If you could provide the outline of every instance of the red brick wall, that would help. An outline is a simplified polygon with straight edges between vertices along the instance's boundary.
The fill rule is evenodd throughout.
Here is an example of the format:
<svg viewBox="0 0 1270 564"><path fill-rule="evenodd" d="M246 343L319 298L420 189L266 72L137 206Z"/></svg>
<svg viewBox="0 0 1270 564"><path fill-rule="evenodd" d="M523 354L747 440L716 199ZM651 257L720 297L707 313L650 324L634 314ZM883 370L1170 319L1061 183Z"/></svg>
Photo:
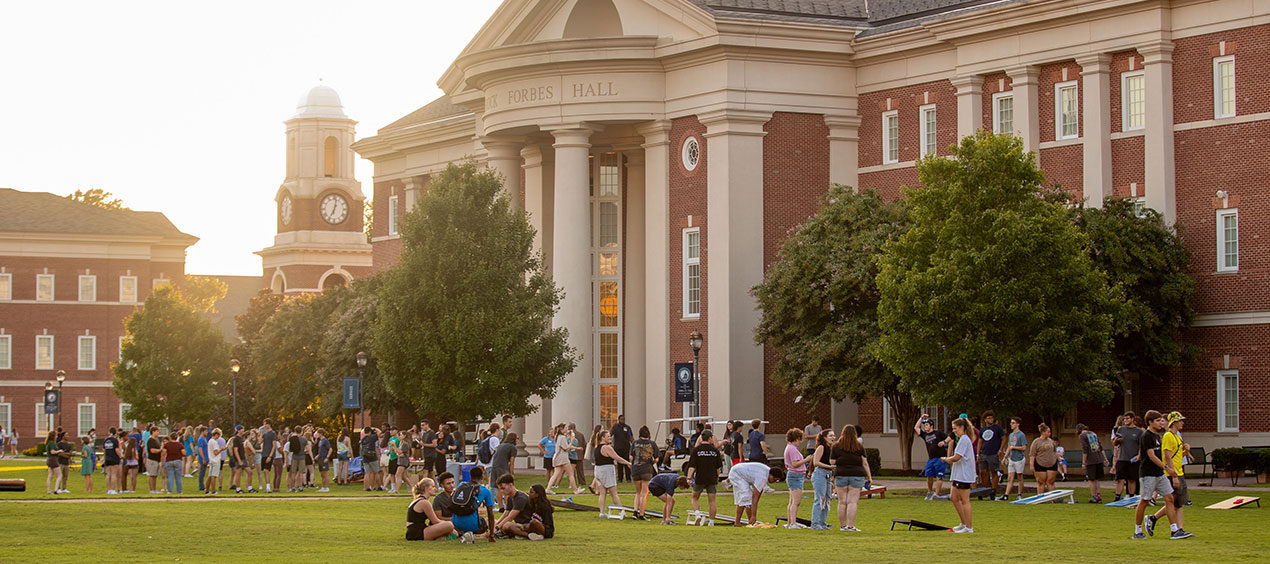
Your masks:
<svg viewBox="0 0 1270 564"><path fill-rule="evenodd" d="M817 212L829 187L829 153L828 130L821 115L777 112L765 126L763 167L764 175L764 267L778 260L780 248L790 232ZM770 434L779 433L792 427L802 428L809 422L811 414L818 415L822 421L829 421L829 405L814 406L793 403L797 394L786 392L770 378L780 355L772 346L764 345L764 416L769 422L765 430Z"/></svg>
<svg viewBox="0 0 1270 564"><path fill-rule="evenodd" d="M1061 147L1042 149L1038 152L1041 167L1045 176L1045 185L1050 186L1060 186L1077 200L1083 196L1083 145L1070 145Z"/></svg>
<svg viewBox="0 0 1270 564"><path fill-rule="evenodd" d="M929 104L936 105L937 154L944 155L949 154L948 147L957 142L956 90L948 81L943 80L904 87L860 94L859 101L861 120L859 131L859 163L861 167L882 165L882 114L887 111L887 101L890 100L890 108L897 111L899 119L899 162L916 160L920 153L920 107Z"/></svg>
<svg viewBox="0 0 1270 564"><path fill-rule="evenodd" d="M1259 86L1270 83L1270 69L1265 65L1270 58L1270 26L1263 25L1243 28L1175 40L1173 53L1174 101L1174 122L1179 123L1214 119L1213 59L1219 56L1219 42L1226 41L1226 54L1235 56L1236 80L1236 115L1244 115L1270 111L1270 92Z"/></svg>
<svg viewBox="0 0 1270 564"><path fill-rule="evenodd" d="M405 184L400 180L375 182L373 189L373 205L374 221L372 227L372 237L376 238L388 235L388 225L387 214L389 198L394 195L398 196L398 206L399 220L407 211L406 204ZM378 241L372 241L374 271L379 272L387 269L398 262L402 249L402 244L399 238Z"/></svg>
<svg viewBox="0 0 1270 564"><path fill-rule="evenodd" d="M1083 135L1083 106L1079 105L1080 97L1083 93L1083 80L1080 74L1082 68L1073 61L1066 61L1039 67L1040 72L1039 77L1038 108L1039 142L1056 141L1056 98L1055 85L1059 83L1073 81L1077 82L1078 102L1078 121L1079 131L1078 135ZM1067 80L1063 79L1063 69L1067 70Z"/></svg>
<svg viewBox="0 0 1270 564"><path fill-rule="evenodd" d="M1123 132L1122 107L1122 74L1129 71L1130 59L1134 60L1134 72L1143 68L1144 58L1135 51L1127 51L1112 54L1111 71L1109 79L1110 85L1110 117L1111 121L1110 128L1111 133Z"/></svg>
<svg viewBox="0 0 1270 564"><path fill-rule="evenodd" d="M1195 328L1187 332L1186 339L1205 348L1196 365L1172 369L1164 378L1154 379L1143 378L1139 400L1140 412L1150 408L1166 413L1173 410L1181 411L1187 418L1186 430L1193 432L1215 432L1217 428L1217 387L1216 372L1224 366L1224 355L1230 355L1230 368L1239 371L1239 432L1270 432L1270 354L1270 325L1239 326Z"/></svg>
<svg viewBox="0 0 1270 564"><path fill-rule="evenodd" d="M1003 72L998 72L984 76L984 83L982 89L982 126L985 131L993 131L993 95L995 94L1012 90L1012 80Z"/></svg>
<svg viewBox="0 0 1270 564"><path fill-rule="evenodd" d="M861 190L878 190L885 201L892 201L902 197L901 186L918 186L918 173L916 167L907 167L883 171L859 174Z"/></svg>
<svg viewBox="0 0 1270 564"><path fill-rule="evenodd" d="M669 281L670 357L672 362L687 362L692 360L693 354L688 342L689 335L694 328L702 333L708 346L710 337L707 328L708 302L707 297L708 275L707 175L709 154L705 137L706 128L693 116L673 120L670 134L669 193ZM693 226L700 226L701 315L699 319L683 320L683 229L687 227L690 214ZM683 167L681 147L688 136L696 136L701 152L698 166L690 172ZM700 371L704 376L701 382L702 413L709 413L708 389L709 369L707 356L702 353ZM671 417L683 416L683 404L671 401Z"/></svg>

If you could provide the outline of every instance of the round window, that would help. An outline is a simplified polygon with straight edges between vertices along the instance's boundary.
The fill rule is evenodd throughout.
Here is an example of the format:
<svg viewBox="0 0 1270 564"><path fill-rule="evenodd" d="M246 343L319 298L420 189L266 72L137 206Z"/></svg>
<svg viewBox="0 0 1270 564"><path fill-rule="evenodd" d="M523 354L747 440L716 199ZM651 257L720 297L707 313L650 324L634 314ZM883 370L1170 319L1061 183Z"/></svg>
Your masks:
<svg viewBox="0 0 1270 564"><path fill-rule="evenodd" d="M684 141L681 152L681 160L684 167L687 171L693 171L699 165L701 154L700 156L701 149L697 138L690 136Z"/></svg>

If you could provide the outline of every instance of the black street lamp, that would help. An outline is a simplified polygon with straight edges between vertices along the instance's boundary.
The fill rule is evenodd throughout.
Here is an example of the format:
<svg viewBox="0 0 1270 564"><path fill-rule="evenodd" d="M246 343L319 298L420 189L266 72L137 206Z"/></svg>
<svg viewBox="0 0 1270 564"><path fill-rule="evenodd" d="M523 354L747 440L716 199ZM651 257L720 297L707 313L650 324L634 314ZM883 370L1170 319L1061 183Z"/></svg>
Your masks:
<svg viewBox="0 0 1270 564"><path fill-rule="evenodd" d="M62 412L64 411L62 408L63 399L62 389L64 382L66 379L66 374L64 370L58 370L56 377L58 388L58 404L57 425L60 429L62 426Z"/></svg>
<svg viewBox="0 0 1270 564"><path fill-rule="evenodd" d="M233 376L232 387L233 423L234 427L237 427L237 412L236 389L236 378L241 366L240 362L236 359L231 359L230 366Z"/></svg>
<svg viewBox="0 0 1270 564"><path fill-rule="evenodd" d="M694 417L699 417L701 413L701 386L699 368L699 354L700 350L703 345L703 336L699 331L694 329L690 334L689 339L689 343L693 351L694 357L693 363L694 385Z"/></svg>
<svg viewBox="0 0 1270 564"><path fill-rule="evenodd" d="M368 361L368 355L364 352L358 352L356 356L356 361L359 373L358 390L358 402L361 412L361 423L364 428L365 426L365 408L362 399L362 388L364 385L364 369Z"/></svg>

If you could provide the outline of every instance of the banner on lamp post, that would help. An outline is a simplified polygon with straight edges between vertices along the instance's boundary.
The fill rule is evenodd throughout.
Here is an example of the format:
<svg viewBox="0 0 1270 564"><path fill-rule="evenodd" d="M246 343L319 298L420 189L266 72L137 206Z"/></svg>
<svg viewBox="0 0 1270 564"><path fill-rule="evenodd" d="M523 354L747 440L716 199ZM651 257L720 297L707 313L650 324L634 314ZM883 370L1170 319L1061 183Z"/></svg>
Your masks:
<svg viewBox="0 0 1270 564"><path fill-rule="evenodd" d="M44 414L52 415L53 414L60 414L60 391L55 389L53 390L46 390L44 396Z"/></svg>
<svg viewBox="0 0 1270 564"><path fill-rule="evenodd" d="M349 377L343 379L343 409L361 409L361 399L360 392L361 378L355 377Z"/></svg>
<svg viewBox="0 0 1270 564"><path fill-rule="evenodd" d="M675 363L673 373L673 384L675 392L675 401L682 403L690 402L694 401L695 393L694 364L690 362L685 363Z"/></svg>

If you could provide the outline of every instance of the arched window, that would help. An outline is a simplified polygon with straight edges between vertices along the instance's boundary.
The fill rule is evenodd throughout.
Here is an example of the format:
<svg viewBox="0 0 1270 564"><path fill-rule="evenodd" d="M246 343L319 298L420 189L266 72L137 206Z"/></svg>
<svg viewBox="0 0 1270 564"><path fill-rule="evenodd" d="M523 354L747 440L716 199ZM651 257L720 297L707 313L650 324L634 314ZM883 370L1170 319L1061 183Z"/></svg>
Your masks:
<svg viewBox="0 0 1270 564"><path fill-rule="evenodd" d="M283 275L280 271L276 271L271 281L270 289L275 294L281 294L285 293L285 279Z"/></svg>
<svg viewBox="0 0 1270 564"><path fill-rule="evenodd" d="M338 274L330 274L323 282L323 291L338 287L346 287L348 283L346 278L342 275Z"/></svg>
<svg viewBox="0 0 1270 564"><path fill-rule="evenodd" d="M339 144L335 136L326 137L324 149L324 177L334 177L338 175L338 154Z"/></svg>
<svg viewBox="0 0 1270 564"><path fill-rule="evenodd" d="M619 13L612 0L589 0L577 2L566 23L563 38L611 37L623 35L623 29Z"/></svg>

